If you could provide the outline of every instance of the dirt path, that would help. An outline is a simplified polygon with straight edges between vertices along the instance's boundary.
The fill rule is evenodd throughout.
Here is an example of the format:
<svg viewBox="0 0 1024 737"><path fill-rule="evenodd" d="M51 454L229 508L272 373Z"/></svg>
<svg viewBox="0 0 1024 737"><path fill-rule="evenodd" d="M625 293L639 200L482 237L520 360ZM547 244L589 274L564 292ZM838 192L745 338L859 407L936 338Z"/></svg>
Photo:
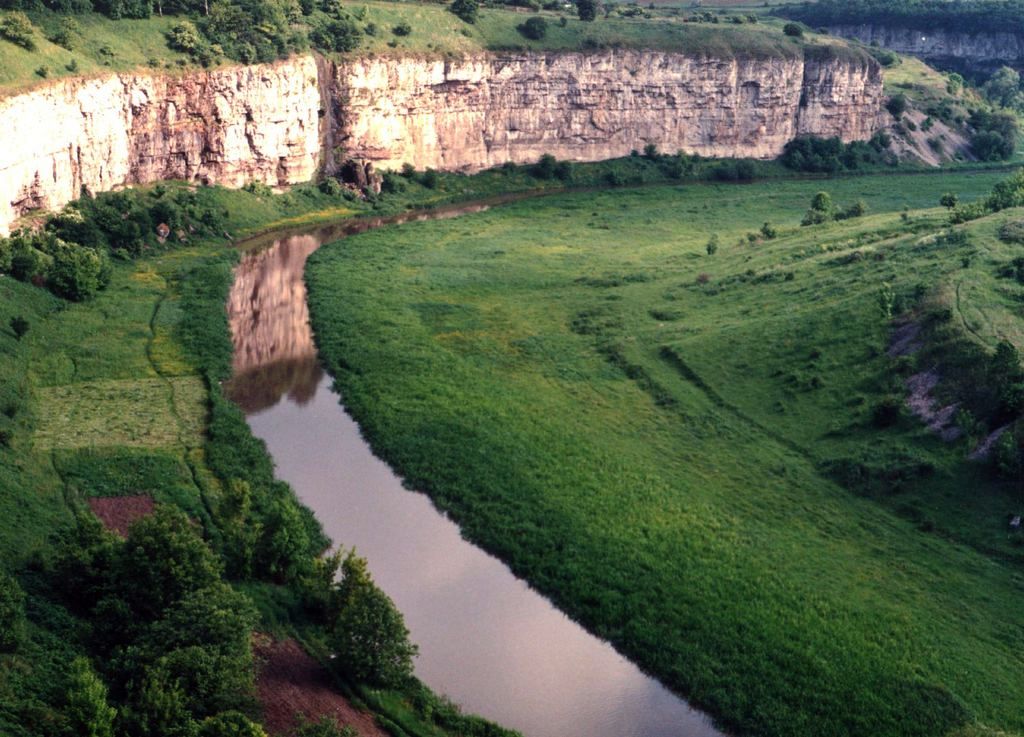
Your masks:
<svg viewBox="0 0 1024 737"><path fill-rule="evenodd" d="M289 735L301 718L314 722L325 716L332 718L341 726L350 726L356 729L360 737L388 737L388 733L376 725L373 715L356 709L336 689L328 672L292 639L277 641L262 638L256 643L255 652L261 663L257 680L257 695L264 714L263 724L270 735Z"/></svg>

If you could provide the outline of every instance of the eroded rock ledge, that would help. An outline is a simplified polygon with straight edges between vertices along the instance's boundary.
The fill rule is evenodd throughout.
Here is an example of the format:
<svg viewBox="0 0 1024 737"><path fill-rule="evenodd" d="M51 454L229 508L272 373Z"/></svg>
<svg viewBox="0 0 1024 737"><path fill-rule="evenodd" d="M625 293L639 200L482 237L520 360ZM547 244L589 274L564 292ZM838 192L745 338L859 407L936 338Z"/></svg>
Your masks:
<svg viewBox="0 0 1024 737"><path fill-rule="evenodd" d="M364 58L333 64L306 55L278 63L167 75L139 73L57 82L0 101L0 234L29 210L58 208L86 191L99 192L130 184L175 179L240 186L252 180L280 186L310 180L321 167L333 168L336 152L389 169L408 162L419 168L473 171L509 161L533 161L545 152L569 160L596 160L624 155L651 142L668 151L683 150L710 156L775 157L790 139L803 133L865 140L881 127L882 79L874 62L843 59L716 59L675 53L610 50L587 53L535 53L479 54L462 59Z"/></svg>

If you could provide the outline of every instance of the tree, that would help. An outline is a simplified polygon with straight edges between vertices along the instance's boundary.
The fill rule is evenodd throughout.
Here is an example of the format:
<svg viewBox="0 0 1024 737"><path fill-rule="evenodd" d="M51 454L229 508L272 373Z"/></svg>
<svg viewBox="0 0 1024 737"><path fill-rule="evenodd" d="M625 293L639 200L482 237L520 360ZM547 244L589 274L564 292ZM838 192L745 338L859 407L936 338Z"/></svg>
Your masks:
<svg viewBox="0 0 1024 737"><path fill-rule="evenodd" d="M184 513L167 506L160 506L153 515L141 519L133 524L115 565L115 579L120 585L122 598L128 602L136 616L151 620L157 618L169 606L191 592L210 587L220 579L220 563Z"/></svg>
<svg viewBox="0 0 1024 737"><path fill-rule="evenodd" d="M341 604L340 612L334 624L331 642L336 653L339 666L346 675L358 682L385 687L400 687L411 677L417 648L408 639L409 634L401 614L387 596L374 584L367 571L365 560L356 556L353 550L342 564L343 576L339 589Z"/></svg>
<svg viewBox="0 0 1024 737"><path fill-rule="evenodd" d="M473 25L477 20L479 9L479 4L478 0L454 0L449 7L450 11L465 22Z"/></svg>
<svg viewBox="0 0 1024 737"><path fill-rule="evenodd" d="M576 0L577 13L580 20L587 21L593 21L596 19L598 10L598 5L596 0Z"/></svg>
<svg viewBox="0 0 1024 737"><path fill-rule="evenodd" d="M0 572L0 652L12 652L16 650L24 636L25 622L25 595L18 583L14 578L4 572Z"/></svg>
<svg viewBox="0 0 1024 737"><path fill-rule="evenodd" d="M959 203L959 198L957 194L951 192L947 192L942 195L940 199L940 205L949 209L954 209Z"/></svg>
<svg viewBox="0 0 1024 737"><path fill-rule="evenodd" d="M257 561L260 571L279 581L293 581L304 570L310 559L310 538L302 515L296 503L289 497L282 494L273 500L264 517L264 530L257 554Z"/></svg>
<svg viewBox="0 0 1024 737"><path fill-rule="evenodd" d="M908 108L908 102L906 96L901 93L891 96L886 104L886 108L893 117L897 119L901 118Z"/></svg>
<svg viewBox="0 0 1024 737"><path fill-rule="evenodd" d="M14 11L6 14L0 21L0 37L30 51L34 50L36 46L34 39L34 27L26 14L19 11Z"/></svg>
<svg viewBox="0 0 1024 737"><path fill-rule="evenodd" d="M991 103L1008 108L1019 107L1021 103L1021 75L1011 67L1003 66L993 74L990 78L982 87L983 94Z"/></svg>
<svg viewBox="0 0 1024 737"><path fill-rule="evenodd" d="M548 24L544 18L539 16L533 16L517 27L520 33L527 38L534 40L538 40L542 39L546 36Z"/></svg>
<svg viewBox="0 0 1024 737"><path fill-rule="evenodd" d="M550 154L543 154L533 168L532 174L539 179L552 179L555 175L555 171L557 164L556 158Z"/></svg>
<svg viewBox="0 0 1024 737"><path fill-rule="evenodd" d="M10 327L16 338L19 341L26 335L30 327L29 320L20 315L11 318L10 323Z"/></svg>
<svg viewBox="0 0 1024 737"><path fill-rule="evenodd" d="M81 301L91 298L106 284L109 274L105 255L92 249L59 242L52 255L53 260L47 272L47 278L50 289L57 295L73 301Z"/></svg>
<svg viewBox="0 0 1024 737"><path fill-rule="evenodd" d="M106 686L93 670L87 659L80 657L72 661L67 696L67 702L64 712L73 730L73 734L83 737L113 737L113 723L117 713L116 709L110 706L107 701L108 693Z"/></svg>
<svg viewBox="0 0 1024 737"><path fill-rule="evenodd" d="M790 37L797 38L803 38L803 28L798 24L793 22L784 24L783 30L784 34Z"/></svg>

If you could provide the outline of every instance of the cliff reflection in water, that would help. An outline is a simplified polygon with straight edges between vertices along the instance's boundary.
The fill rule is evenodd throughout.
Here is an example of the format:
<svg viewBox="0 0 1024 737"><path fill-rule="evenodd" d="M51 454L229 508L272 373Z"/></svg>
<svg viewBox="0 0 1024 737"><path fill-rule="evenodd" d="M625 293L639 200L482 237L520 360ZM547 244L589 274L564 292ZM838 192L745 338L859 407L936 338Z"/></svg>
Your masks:
<svg viewBox="0 0 1024 737"><path fill-rule="evenodd" d="M247 413L257 412L275 405L285 395L302 406L312 399L323 373L318 360L310 326L303 273L306 259L322 242L318 235L296 235L276 241L271 247L244 255L236 271L236 279L229 296L227 307L234 346L233 377L226 387L228 396Z"/></svg>

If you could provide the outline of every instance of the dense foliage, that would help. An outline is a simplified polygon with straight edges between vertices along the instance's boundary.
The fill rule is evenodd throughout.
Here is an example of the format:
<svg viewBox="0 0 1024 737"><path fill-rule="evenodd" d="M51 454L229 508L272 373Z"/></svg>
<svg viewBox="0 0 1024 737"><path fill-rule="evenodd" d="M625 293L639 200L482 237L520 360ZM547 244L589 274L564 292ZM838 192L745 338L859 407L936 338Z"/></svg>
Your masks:
<svg viewBox="0 0 1024 737"><path fill-rule="evenodd" d="M1020 0L820 0L786 8L778 12L816 27L837 24L872 24L929 30L944 30L960 32L1024 32L1024 1Z"/></svg>
<svg viewBox="0 0 1024 737"><path fill-rule="evenodd" d="M801 136L786 144L780 162L788 168L797 171L824 173L834 173L845 170L856 170L865 166L895 164L895 159L887 152L891 142L887 134L880 132L867 142L857 141L845 144L838 138L823 139L811 136Z"/></svg>

